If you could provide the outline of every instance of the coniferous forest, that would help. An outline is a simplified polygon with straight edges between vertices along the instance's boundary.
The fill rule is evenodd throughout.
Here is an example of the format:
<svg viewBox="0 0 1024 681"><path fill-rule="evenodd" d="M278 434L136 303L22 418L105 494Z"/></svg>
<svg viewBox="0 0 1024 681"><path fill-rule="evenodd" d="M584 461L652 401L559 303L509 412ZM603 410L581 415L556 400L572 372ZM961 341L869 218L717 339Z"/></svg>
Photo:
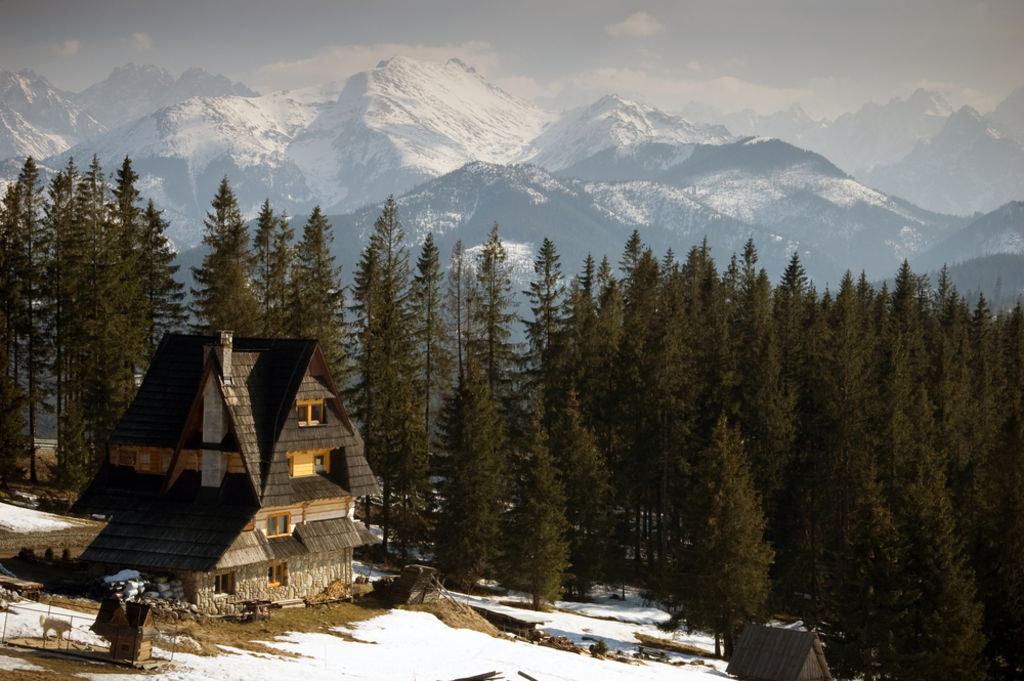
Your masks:
<svg viewBox="0 0 1024 681"><path fill-rule="evenodd" d="M751 241L741 254L712 254L702 245L684 254L653 253L634 231L617 260L562 263L551 240L539 245L527 290L515 290L497 224L480 249L440 254L431 236L410 248L395 201L388 198L352 273L343 275L330 253L331 226L317 208L298 226L265 203L250 234L226 179L217 188L206 219L206 258L194 271L189 310L159 209L141 198L129 158L109 179L95 160L83 171L70 162L44 187L30 158L0 206L0 474L3 484L38 473L31 444L44 412L56 414L60 444L53 483L72 492L87 482L161 335L168 330L318 338L346 395L383 493L366 508L383 532L382 551L397 561L430 556L451 586L465 589L487 576L533 595L535 606L559 596L583 598L594 583L637 584L672 611L674 624L713 632L727 655L744 623L782 615L801 619L821 633L834 674L839 678L900 679L1020 678L1024 670L1024 309L991 310L983 297L966 301L943 276L934 287L904 264L890 284L876 284L849 272L836 290L816 290L795 253L779 282L768 281Z"/></svg>

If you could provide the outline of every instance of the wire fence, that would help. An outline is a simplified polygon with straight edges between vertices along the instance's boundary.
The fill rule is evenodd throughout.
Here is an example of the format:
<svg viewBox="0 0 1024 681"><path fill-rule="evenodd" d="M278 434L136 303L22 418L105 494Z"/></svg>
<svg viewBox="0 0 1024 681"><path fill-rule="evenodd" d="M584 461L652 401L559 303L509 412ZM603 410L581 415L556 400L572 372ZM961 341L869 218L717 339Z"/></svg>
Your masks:
<svg viewBox="0 0 1024 681"><path fill-rule="evenodd" d="M92 630L97 615L86 613L69 614L65 609L54 610L54 605L25 600L11 603L2 612L0 627L0 644L11 644L138 666L153 663L172 662L179 643L179 627L153 625L144 627L108 626L102 636Z"/></svg>

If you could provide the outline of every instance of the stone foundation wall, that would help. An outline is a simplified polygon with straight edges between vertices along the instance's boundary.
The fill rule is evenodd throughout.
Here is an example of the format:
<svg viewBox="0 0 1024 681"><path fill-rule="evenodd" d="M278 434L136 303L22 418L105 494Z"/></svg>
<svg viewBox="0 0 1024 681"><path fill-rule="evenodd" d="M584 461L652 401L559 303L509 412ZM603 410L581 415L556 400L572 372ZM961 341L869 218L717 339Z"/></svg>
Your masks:
<svg viewBox="0 0 1024 681"><path fill-rule="evenodd" d="M187 599L198 607L199 611L209 614L241 614L242 602L247 600L264 599L275 601L312 597L322 592L330 584L339 579L348 584L352 584L352 549L337 552L309 554L293 556L284 561L287 565L287 579L285 584L272 588L268 584L268 569L270 562L239 567L234 570L234 594L214 594L215 575L225 571L206 573L181 573Z"/></svg>

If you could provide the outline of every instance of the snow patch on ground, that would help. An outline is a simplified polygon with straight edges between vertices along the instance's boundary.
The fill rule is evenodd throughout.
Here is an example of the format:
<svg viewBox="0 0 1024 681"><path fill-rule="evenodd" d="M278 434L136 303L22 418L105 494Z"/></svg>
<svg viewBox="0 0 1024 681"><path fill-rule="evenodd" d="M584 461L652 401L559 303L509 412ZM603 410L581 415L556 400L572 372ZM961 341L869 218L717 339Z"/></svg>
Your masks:
<svg viewBox="0 0 1024 681"><path fill-rule="evenodd" d="M19 658L15 657L0 656L0 671L45 671L45 669L35 664Z"/></svg>
<svg viewBox="0 0 1024 681"><path fill-rule="evenodd" d="M0 530L18 533L45 532L62 530L80 526L89 523L80 520L20 507L0 502Z"/></svg>

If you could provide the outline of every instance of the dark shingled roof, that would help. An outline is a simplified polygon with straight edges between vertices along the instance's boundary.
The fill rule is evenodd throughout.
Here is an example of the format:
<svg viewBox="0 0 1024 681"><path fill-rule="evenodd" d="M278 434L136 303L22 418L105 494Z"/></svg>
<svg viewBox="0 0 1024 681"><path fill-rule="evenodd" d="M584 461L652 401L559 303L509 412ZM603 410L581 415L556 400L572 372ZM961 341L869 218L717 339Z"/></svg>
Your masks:
<svg viewBox="0 0 1024 681"><path fill-rule="evenodd" d="M217 380L229 412L230 422L252 484L263 506L276 506L311 498L301 493L293 499L294 488L290 480L286 451L325 449L344 454L338 459L332 458L331 496L378 494L379 488L364 455L362 439L351 424L339 398L324 379L306 375L318 343L308 339L235 338L232 344L231 381ZM110 444L176 448L197 397L203 375L205 348L215 346L220 340L212 336L168 334L161 342L138 393L114 431ZM299 427L292 408L296 399L327 399L324 426Z"/></svg>
<svg viewBox="0 0 1024 681"><path fill-rule="evenodd" d="M344 517L295 524L294 535L312 552L331 552L371 544L381 543L379 539L368 530L362 523L348 518Z"/></svg>
<svg viewBox="0 0 1024 681"><path fill-rule="evenodd" d="M362 523L344 517L299 523L294 526L292 535L268 539L259 530L247 531L238 536L216 565L216 569L228 569L242 565L286 559L292 556L301 554L331 552L379 542L376 536L369 532Z"/></svg>
<svg viewBox="0 0 1024 681"><path fill-rule="evenodd" d="M831 677L821 644L815 633L753 624L748 624L743 631L728 664L727 673L748 681L831 681Z"/></svg>
<svg viewBox="0 0 1024 681"><path fill-rule="evenodd" d="M81 555L81 560L140 568L194 571L206 571L211 570L252 518L253 508L237 507L215 504L189 504L171 503L157 496L148 504L140 504L136 509L119 512Z"/></svg>
<svg viewBox="0 0 1024 681"><path fill-rule="evenodd" d="M128 444L159 447L175 447L192 404L203 369L203 345L213 342L212 337L166 335L161 341L135 398L117 425L110 439L111 444Z"/></svg>

